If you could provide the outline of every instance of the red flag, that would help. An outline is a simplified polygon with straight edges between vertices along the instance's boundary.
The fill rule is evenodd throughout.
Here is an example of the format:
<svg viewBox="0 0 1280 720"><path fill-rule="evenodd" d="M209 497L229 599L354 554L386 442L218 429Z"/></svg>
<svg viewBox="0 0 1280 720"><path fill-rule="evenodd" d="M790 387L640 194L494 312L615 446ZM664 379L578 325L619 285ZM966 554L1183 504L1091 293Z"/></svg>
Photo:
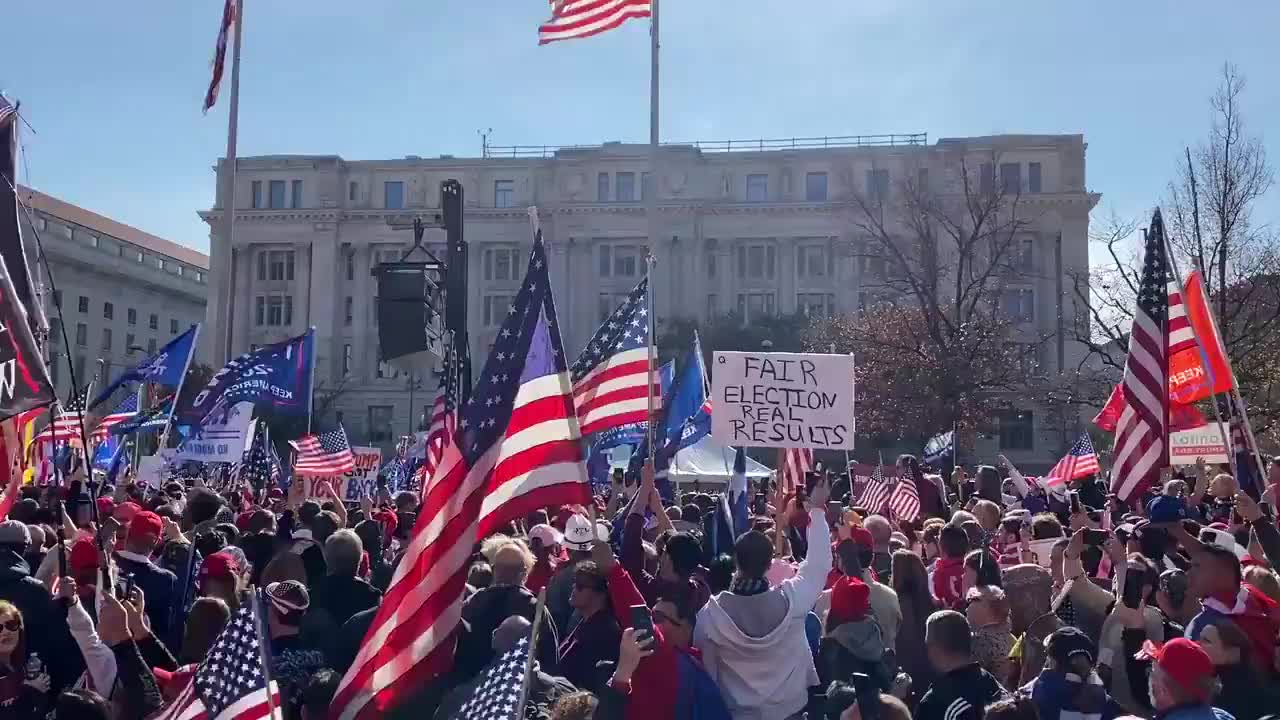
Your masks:
<svg viewBox="0 0 1280 720"><path fill-rule="evenodd" d="M1106 404L1091 421L1101 429L1108 432L1114 432L1118 421L1125 407L1124 396L1120 385L1116 385L1113 390ZM1169 419L1171 431L1188 430L1207 424L1207 420L1195 405L1181 405L1171 402Z"/></svg>
<svg viewBox="0 0 1280 720"><path fill-rule="evenodd" d="M1226 359L1224 350L1208 307L1201 275L1197 270L1189 276L1185 285L1184 307L1187 323L1199 341L1200 347L1193 344L1171 354L1169 364L1169 391L1171 402L1179 404L1187 404L1201 400L1214 394L1228 392L1233 387L1233 378Z"/></svg>

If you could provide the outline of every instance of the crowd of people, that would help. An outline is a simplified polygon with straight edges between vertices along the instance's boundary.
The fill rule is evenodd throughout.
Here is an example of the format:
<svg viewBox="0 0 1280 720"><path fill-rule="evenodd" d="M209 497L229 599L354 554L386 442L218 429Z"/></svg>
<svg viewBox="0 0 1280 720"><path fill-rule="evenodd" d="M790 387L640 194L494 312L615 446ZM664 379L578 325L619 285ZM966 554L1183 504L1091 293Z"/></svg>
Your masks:
<svg viewBox="0 0 1280 720"><path fill-rule="evenodd" d="M536 636L525 717L559 720L982 720L1104 720L1124 716L1185 720L1255 720L1277 709L1280 535L1273 510L1280 464L1258 498L1241 490L1231 475L1196 464L1126 505L1093 476L1050 489L1006 462L942 476L904 455L897 470L919 488L920 515L909 520L858 505L862 489L846 475L813 472L789 492L775 482L751 509L748 530L721 542L731 503L713 493L660 491L650 475L600 489L594 505L545 508L476 543L469 571L452 667L387 717L461 719L485 670L524 638ZM298 720L325 719L343 672L352 665L415 525L420 499L415 492L386 493L350 505L337 496L306 498L302 482L283 489L215 489L174 480L155 490L127 481L92 495L75 479L60 486L8 486L0 510L0 719L141 720L157 715L181 692L251 588L263 588L270 677L280 685L282 716Z"/></svg>

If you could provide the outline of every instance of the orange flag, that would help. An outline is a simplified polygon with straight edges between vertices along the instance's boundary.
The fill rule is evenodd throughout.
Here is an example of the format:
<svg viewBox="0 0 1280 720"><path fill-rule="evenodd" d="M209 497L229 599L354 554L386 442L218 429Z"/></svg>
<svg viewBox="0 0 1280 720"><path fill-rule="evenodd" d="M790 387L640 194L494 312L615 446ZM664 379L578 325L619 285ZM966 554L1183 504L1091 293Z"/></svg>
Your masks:
<svg viewBox="0 0 1280 720"><path fill-rule="evenodd" d="M1196 271L1191 273L1186 282L1184 301L1187 316L1201 347L1191 347L1176 353L1169 359L1169 394L1172 403L1185 405L1204 399L1214 394L1229 391L1233 385L1233 378L1226 361L1224 349L1219 338L1208 306L1200 273Z"/></svg>

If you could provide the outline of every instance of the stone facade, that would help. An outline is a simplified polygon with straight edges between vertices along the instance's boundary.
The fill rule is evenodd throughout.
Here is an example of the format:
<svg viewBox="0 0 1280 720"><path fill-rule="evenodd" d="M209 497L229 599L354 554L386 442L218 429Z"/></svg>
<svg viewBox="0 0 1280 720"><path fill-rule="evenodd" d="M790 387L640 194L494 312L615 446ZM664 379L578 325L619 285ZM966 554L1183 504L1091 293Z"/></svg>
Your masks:
<svg viewBox="0 0 1280 720"><path fill-rule="evenodd" d="M381 260L395 260L411 243L411 233L393 226L439 212L439 182L454 177L465 189L465 237L469 243L469 328L477 372L520 279L531 240L528 206L536 206L549 249L564 343L571 358L583 347L601 320L642 276L649 231L644 199L649 186L647 145L610 144L536 151L486 152L485 157L348 161L336 156L266 156L239 159L235 187L236 225L231 249L219 233L225 198L202 215L211 225L213 291L209 308L208 357L217 359L317 327L317 381L322 391L343 388L334 405L354 441L385 445L410 427L410 382L379 363L370 269ZM675 316L702 318L738 311L748 320L760 313L848 312L868 300L862 281L871 270L854 249L861 240L851 220L854 197L888 175L890 182L924 168L941 178L963 158L974 167L998 157L990 173L1016 173L1020 203L1035 220L1026 233L1027 273L1010 281L1023 295L1028 334L1056 333L1058 321L1057 275L1088 267L1088 215L1098 197L1085 189L1085 143L1081 135L958 138L888 145L851 141L844 146L735 150L664 145L659 163L655 286L658 320ZM434 380L419 382L411 399L417 415L435 392ZM1040 359L1046 371L1057 371L1057 349L1049 342ZM443 259L443 231L429 230L425 241ZM1071 368L1084 352L1067 342L1063 366ZM1073 322L1070 297L1063 297L1066 328ZM1048 450L1037 439L1023 456ZM1061 268L1054 249L1061 234Z"/></svg>
<svg viewBox="0 0 1280 720"><path fill-rule="evenodd" d="M68 355L82 386L99 375L108 378L149 354L192 325L205 320L209 256L31 189L19 188L19 200L31 210L19 214L34 280L42 292L51 328L48 344L52 377L61 397L68 398L71 382ZM47 258L53 282L37 259L37 231ZM63 317L60 321L54 305L61 303ZM61 325L64 321L68 344L63 341Z"/></svg>

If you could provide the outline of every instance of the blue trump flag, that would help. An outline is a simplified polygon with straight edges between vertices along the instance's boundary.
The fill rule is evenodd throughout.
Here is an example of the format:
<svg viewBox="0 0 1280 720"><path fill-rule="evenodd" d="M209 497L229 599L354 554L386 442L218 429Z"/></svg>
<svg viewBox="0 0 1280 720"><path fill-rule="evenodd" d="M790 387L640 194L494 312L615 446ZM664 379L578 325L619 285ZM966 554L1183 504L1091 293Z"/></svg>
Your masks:
<svg viewBox="0 0 1280 720"><path fill-rule="evenodd" d="M614 427L596 434L587 458L588 475L591 482L598 485L608 485L610 481L609 475L610 471L609 451L623 445L635 446L644 442L647 432L647 421ZM664 400L664 404L674 379L675 371L675 361L670 361L659 368L660 387Z"/></svg>
<svg viewBox="0 0 1280 720"><path fill-rule="evenodd" d="M710 433L711 407L707 387L707 378L699 338L695 330L692 349L688 352L670 389L664 396L661 424L655 435L659 448L655 456L655 473L660 474L656 484L665 499L671 492L664 475L671 460L678 451L695 443ZM647 439L643 439L633 454L629 466L629 472L639 473L649 454Z"/></svg>
<svg viewBox="0 0 1280 720"><path fill-rule="evenodd" d="M269 410L278 415L305 416L310 410L314 345L314 332L310 330L302 335L243 354L225 365L194 398L179 407L177 414L183 423L198 425L216 409L242 402L252 402L257 410Z"/></svg>
<svg viewBox="0 0 1280 720"><path fill-rule="evenodd" d="M196 345L200 327L198 323L170 341L155 354L126 370L101 390L90 404L90 410L107 401L116 390L128 383L150 383L174 387L179 386L187 369Z"/></svg>

